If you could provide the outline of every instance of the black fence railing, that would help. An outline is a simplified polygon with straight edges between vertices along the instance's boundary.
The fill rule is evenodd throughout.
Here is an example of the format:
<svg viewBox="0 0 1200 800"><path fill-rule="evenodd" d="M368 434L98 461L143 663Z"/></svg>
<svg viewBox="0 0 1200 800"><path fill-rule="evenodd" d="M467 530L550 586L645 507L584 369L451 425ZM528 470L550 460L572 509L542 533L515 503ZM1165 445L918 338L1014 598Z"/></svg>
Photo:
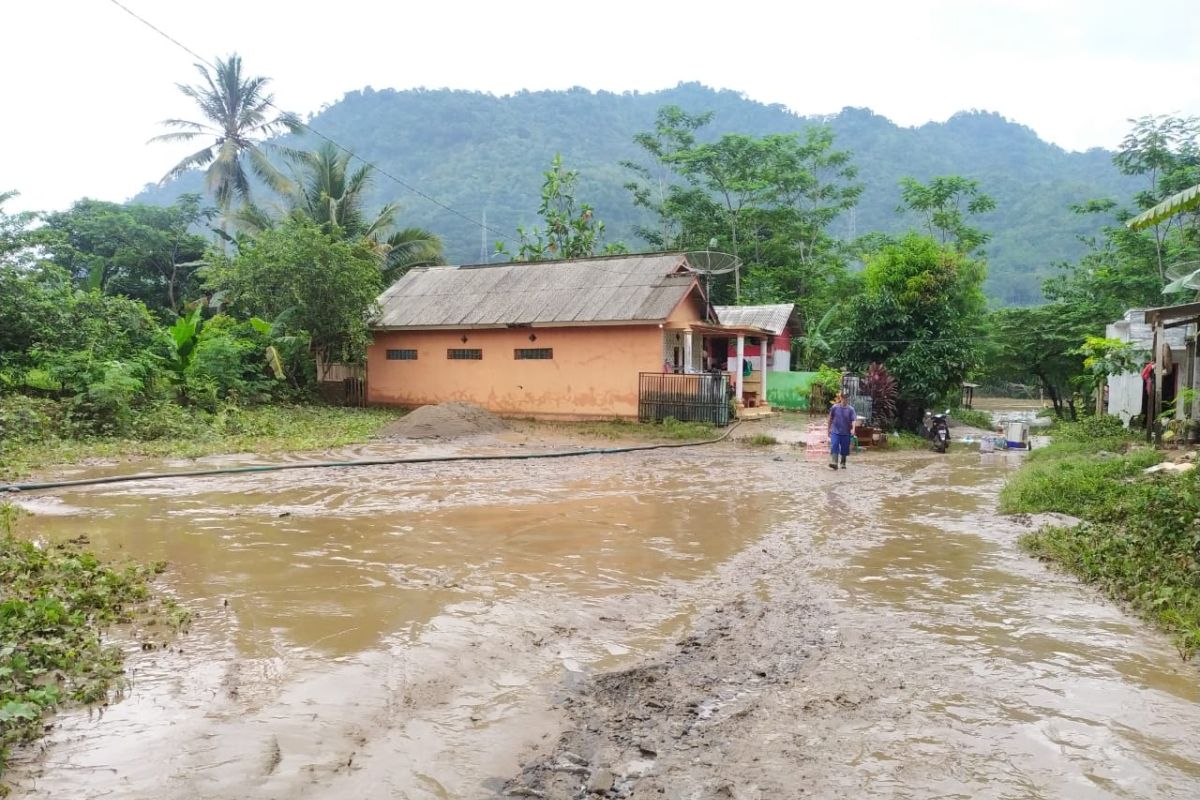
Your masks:
<svg viewBox="0 0 1200 800"><path fill-rule="evenodd" d="M707 422L720 426L726 426L730 420L730 412L728 375L720 373L684 374L650 373L639 373L639 421L660 421L671 418L681 421Z"/></svg>

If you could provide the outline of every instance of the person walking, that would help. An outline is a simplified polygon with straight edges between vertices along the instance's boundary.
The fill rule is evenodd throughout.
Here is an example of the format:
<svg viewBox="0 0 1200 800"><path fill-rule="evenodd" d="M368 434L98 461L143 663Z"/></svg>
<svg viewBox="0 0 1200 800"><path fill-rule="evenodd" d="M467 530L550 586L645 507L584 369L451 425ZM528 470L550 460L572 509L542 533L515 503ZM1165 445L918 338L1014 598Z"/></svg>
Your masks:
<svg viewBox="0 0 1200 800"><path fill-rule="evenodd" d="M846 468L846 461L849 453L854 424L856 420L856 412L848 403L848 399L844 393L839 393L836 397L835 402L830 411L828 429L830 441L830 459L829 468L835 470L839 468L839 456L841 469Z"/></svg>

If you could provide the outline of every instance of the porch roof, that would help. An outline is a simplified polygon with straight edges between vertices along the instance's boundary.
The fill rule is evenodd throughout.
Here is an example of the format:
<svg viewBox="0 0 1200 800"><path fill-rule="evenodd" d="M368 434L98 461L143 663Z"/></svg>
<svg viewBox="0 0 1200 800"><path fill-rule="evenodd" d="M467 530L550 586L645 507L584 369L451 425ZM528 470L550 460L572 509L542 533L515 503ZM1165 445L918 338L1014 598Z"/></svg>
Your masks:
<svg viewBox="0 0 1200 800"><path fill-rule="evenodd" d="M1185 304L1147 309L1144 313L1144 323L1152 325L1161 323L1166 327L1176 327L1200 321L1200 303Z"/></svg>
<svg viewBox="0 0 1200 800"><path fill-rule="evenodd" d="M689 329L707 336L723 336L727 337L740 335L758 337L769 337L775 335L772 331L749 325L716 325L694 323L684 326Z"/></svg>

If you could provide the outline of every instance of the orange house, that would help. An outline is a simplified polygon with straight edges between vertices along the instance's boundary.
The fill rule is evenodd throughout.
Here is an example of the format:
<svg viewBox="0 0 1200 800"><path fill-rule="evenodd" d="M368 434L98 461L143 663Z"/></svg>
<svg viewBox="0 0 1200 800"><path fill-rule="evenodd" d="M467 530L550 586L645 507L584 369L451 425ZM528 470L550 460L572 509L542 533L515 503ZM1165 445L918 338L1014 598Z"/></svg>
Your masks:
<svg viewBox="0 0 1200 800"><path fill-rule="evenodd" d="M470 402L502 415L570 419L633 417L639 416L639 385L652 373L697 373L677 378L700 385L704 348L700 328L711 327L707 301L683 253L658 253L556 261L419 268L410 271L380 296L367 357L367 403L410 407L447 402Z"/></svg>

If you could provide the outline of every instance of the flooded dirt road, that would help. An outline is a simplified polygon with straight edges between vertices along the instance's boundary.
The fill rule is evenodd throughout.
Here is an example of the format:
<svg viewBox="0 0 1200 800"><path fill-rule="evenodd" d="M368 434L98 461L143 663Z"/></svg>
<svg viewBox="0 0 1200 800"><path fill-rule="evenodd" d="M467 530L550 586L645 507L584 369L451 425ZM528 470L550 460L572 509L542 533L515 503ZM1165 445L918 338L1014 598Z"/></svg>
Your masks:
<svg viewBox="0 0 1200 800"><path fill-rule="evenodd" d="M62 714L39 751L22 752L10 776L16 798L391 798L578 797L589 790L627 797L1195 797L1200 789L1200 692L1196 667L1181 663L1168 642L1079 585L1026 558L1015 548L1021 525L994 514L995 492L1022 455L866 454L836 474L792 447L754 448L728 443L707 448L537 461L302 471L77 490L30 500L38 514L22 529L52 540L86 534L103 554L170 561L165 585L200 614L189 634L129 658L132 682L125 698L100 712Z"/></svg>

